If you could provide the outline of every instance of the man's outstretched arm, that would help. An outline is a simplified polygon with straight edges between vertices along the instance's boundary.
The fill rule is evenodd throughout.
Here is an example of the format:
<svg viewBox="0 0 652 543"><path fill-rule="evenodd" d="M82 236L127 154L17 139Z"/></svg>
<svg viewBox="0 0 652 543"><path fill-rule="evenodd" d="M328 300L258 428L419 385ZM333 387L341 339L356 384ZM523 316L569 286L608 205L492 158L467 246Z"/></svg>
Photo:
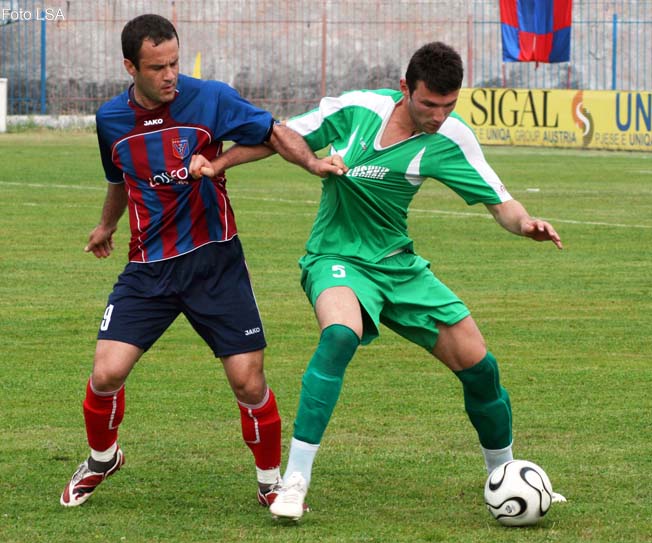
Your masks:
<svg viewBox="0 0 652 543"><path fill-rule="evenodd" d="M531 217L522 204L516 200L510 200L499 204L486 205L487 208L498 223L507 230L517 235L528 237L537 241L551 241L561 250L563 247L560 237L552 226L548 222Z"/></svg>
<svg viewBox="0 0 652 543"><path fill-rule="evenodd" d="M282 124L275 124L271 132L269 141L264 144L252 146L235 145L219 156L210 161L202 155L194 155L191 160L189 171L194 178L198 178L203 175L213 177L222 171L240 164L259 160L267 157L277 152L286 160L302 167L314 175L324 177L330 174L337 175L342 175L348 170L339 155L332 155L323 159L319 159L308 146L302 136L293 130Z"/></svg>

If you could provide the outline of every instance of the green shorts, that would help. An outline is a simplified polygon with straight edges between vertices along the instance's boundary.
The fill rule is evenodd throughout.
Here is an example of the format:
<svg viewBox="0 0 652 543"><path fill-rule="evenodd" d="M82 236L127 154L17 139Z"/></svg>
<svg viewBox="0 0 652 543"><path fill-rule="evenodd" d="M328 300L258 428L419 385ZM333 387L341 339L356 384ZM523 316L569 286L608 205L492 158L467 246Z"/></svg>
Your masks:
<svg viewBox="0 0 652 543"><path fill-rule="evenodd" d="M374 263L330 255L306 255L300 259L299 264L302 271L301 285L314 308L318 295L329 287L346 286L353 290L361 304L364 326L362 344L368 344L379 335L379 323L383 324L408 340L432 352L438 337L437 322L452 326L471 313L461 300L432 273L429 262L413 253L405 251Z"/></svg>

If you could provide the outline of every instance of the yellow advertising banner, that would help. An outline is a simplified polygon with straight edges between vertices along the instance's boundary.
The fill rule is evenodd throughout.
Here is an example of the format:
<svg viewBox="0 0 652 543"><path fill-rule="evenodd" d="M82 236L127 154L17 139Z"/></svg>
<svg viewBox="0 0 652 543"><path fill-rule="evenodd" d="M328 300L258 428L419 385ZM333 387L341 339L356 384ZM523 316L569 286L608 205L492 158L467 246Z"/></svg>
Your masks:
<svg viewBox="0 0 652 543"><path fill-rule="evenodd" d="M643 151L652 151L652 92L511 89L507 88L477 88L473 89L462 89L456 110L474 129L480 142L489 145L509 145Z"/></svg>

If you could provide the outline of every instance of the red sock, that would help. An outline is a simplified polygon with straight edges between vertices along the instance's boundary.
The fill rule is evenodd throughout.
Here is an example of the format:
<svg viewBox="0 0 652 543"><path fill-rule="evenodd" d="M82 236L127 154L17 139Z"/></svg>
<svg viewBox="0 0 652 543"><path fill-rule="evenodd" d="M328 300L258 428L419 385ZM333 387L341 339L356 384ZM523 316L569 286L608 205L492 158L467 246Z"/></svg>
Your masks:
<svg viewBox="0 0 652 543"><path fill-rule="evenodd" d="M83 404L83 408L88 442L91 448L98 451L104 451L108 449L117 441L118 427L123 418L125 406L125 398L124 385L117 391L105 393L93 391L90 378L86 390L86 396Z"/></svg>
<svg viewBox="0 0 652 543"><path fill-rule="evenodd" d="M268 396L266 401L261 405L254 408L238 403L241 415L242 434L245 442L254 455L256 465L261 471L280 467L281 457L281 421L274 394L271 389L268 389Z"/></svg>

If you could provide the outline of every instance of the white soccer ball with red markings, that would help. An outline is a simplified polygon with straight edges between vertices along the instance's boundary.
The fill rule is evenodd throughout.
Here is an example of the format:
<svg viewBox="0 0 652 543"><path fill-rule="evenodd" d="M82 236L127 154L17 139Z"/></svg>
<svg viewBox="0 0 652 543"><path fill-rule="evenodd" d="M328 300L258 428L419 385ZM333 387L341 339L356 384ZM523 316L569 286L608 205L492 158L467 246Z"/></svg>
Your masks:
<svg viewBox="0 0 652 543"><path fill-rule="evenodd" d="M548 511L551 505L553 495L551 482L543 469L535 463L524 460L513 460L503 464L492 471L485 484L484 495L486 506L495 519L502 524L508 526L524 526L536 524Z"/></svg>

